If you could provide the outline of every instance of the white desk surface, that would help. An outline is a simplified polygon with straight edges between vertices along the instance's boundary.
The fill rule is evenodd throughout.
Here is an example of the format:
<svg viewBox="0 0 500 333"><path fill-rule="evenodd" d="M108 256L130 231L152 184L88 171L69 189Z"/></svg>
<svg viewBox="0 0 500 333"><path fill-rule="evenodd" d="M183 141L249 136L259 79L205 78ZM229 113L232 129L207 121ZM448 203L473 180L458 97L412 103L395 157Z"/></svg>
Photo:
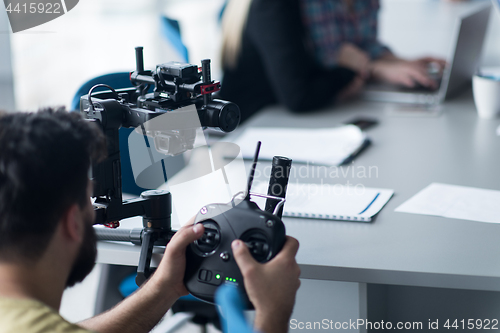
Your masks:
<svg viewBox="0 0 500 333"><path fill-rule="evenodd" d="M333 126L357 116L370 116L379 120L379 125L367 131L374 143L354 161L353 167L377 167L379 177L357 178L350 173L344 178L322 178L323 182L332 184L349 182L370 187L393 188L395 195L372 223L362 223L284 218L287 233L297 238L301 245L296 259L302 268L302 278L431 287L500 291L500 225L393 212L395 208L432 182L437 182L491 189L500 189L500 137L496 133L500 120L482 120L477 117L471 94L468 92L442 105L442 115L435 117L416 117L388 116L389 104L358 101L307 114L292 114L279 107L264 110L245 124L238 131L251 126L322 127ZM140 248L132 245L100 242L98 262L136 266ZM313 175L314 167L309 166L311 172L307 178L291 178L290 181L309 182L320 182L321 178ZM153 265L157 264L162 252L161 247L153 258ZM260 162L257 170L264 168L268 162Z"/></svg>

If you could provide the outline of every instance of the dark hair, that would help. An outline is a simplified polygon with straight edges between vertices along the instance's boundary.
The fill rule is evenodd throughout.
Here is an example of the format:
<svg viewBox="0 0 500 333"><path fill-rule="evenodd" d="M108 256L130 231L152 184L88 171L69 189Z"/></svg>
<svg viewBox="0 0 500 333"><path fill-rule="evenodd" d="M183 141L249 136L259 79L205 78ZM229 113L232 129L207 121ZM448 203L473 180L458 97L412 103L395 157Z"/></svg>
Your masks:
<svg viewBox="0 0 500 333"><path fill-rule="evenodd" d="M76 203L83 207L89 199L87 195L88 175L92 160L99 161L105 156L106 147L104 135L98 127L82 118L78 113L69 113L61 108L40 110L36 113L11 113L0 116L0 260L38 259L45 251L61 217L71 205Z"/></svg>

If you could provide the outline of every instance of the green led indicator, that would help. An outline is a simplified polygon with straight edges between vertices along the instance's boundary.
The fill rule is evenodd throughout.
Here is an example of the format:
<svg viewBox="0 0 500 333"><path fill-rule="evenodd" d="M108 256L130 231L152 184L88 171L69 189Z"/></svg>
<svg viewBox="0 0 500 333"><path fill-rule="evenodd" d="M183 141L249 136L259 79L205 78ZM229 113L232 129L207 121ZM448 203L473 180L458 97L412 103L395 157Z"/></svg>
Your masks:
<svg viewBox="0 0 500 333"><path fill-rule="evenodd" d="M226 281L230 280L228 279L230 278L226 277Z"/></svg>
<svg viewBox="0 0 500 333"><path fill-rule="evenodd" d="M215 278L218 280L221 278L220 274L216 274Z"/></svg>

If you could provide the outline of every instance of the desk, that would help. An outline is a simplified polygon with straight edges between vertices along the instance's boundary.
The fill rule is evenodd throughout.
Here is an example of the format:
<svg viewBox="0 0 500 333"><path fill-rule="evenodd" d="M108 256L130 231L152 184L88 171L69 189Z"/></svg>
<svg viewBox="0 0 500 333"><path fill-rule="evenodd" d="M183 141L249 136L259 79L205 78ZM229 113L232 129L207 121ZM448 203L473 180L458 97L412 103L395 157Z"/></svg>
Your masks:
<svg viewBox="0 0 500 333"><path fill-rule="evenodd" d="M252 126L321 127L333 126L354 117L363 115L377 118L381 124L367 131L374 144L359 156L352 165L340 168L345 171L354 167L345 176L329 177L318 175L319 167L307 166L308 174L292 174L290 181L361 184L368 187L393 188L395 195L372 223L361 223L284 218L287 233L297 238L301 245L297 257L304 279L360 282L360 296L370 295L365 286L392 285L500 292L500 225L394 212L395 208L432 182L437 182L494 189L500 189L500 138L495 134L500 120L480 120L477 116L470 92L443 104L440 117L405 117L387 116L387 104L358 101L338 106L334 109L302 115L292 114L279 107L266 109L250 120L243 128ZM123 244L99 243L99 262L132 265L137 264L139 248ZM362 166L373 173L370 177L361 177L357 174ZM153 264L157 263L162 254L156 253ZM360 303L360 307L367 305L366 297ZM267 163L261 162L257 168L264 168ZM500 296L497 305L500 310Z"/></svg>
<svg viewBox="0 0 500 333"><path fill-rule="evenodd" d="M438 182L483 188L500 189L500 137L495 135L500 120L487 121L478 119L471 97L467 95L444 104L441 117L409 118L384 116L386 105L359 102L343 106L329 113L317 113L306 115L291 115L280 109L268 110L250 122L247 126L271 126L306 127L333 126L357 115L369 115L380 120L379 126L369 130L368 134L373 140L373 146L361 154L351 167L356 173L348 172L346 177L334 178L321 178L311 170L310 177L297 180L303 182L347 183L394 189L396 193L372 224L296 219L285 219L287 233L300 239L301 247L297 259L301 265L303 277L307 278L434 287L500 291L500 225L393 212L395 208L432 182ZM357 178L356 174L360 167L378 169L378 177L373 171L371 178Z"/></svg>
<svg viewBox="0 0 500 333"><path fill-rule="evenodd" d="M395 195L372 223L359 223L285 218L287 233L299 239L301 247L297 257L304 278L465 289L500 291L500 225L393 212L395 208L432 182L439 182L484 188L500 189L500 138L495 134L500 120L479 120L469 93L443 105L442 115L438 117L389 117L385 115L387 105L379 103L356 102L340 106L329 112L317 112L305 115L295 115L279 108L266 109L243 127L258 126L317 127L334 126L358 115L366 115L379 119L381 124L367 131L374 144L359 156L352 165L339 168L339 177L323 177L325 168L308 166L304 173L293 175L289 181L361 184L368 187L393 188ZM101 262L133 265L138 247L107 243L99 245ZM363 167L367 177L357 177ZM266 162L260 162L258 168L265 168ZM348 174L344 178L342 170Z"/></svg>

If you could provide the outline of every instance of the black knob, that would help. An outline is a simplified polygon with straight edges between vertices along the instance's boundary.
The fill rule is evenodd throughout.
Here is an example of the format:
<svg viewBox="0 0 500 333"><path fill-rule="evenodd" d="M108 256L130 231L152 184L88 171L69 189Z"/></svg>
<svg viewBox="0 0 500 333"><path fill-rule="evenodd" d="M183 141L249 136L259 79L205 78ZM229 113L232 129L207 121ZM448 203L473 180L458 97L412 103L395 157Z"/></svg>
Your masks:
<svg viewBox="0 0 500 333"><path fill-rule="evenodd" d="M276 197L285 198L288 183L292 160L288 158L279 156L274 156L272 163L272 167L268 190L268 195L274 196ZM267 199L265 209L268 212L273 213L275 209L279 202L279 200L275 199ZM277 216L281 218L283 210L283 205L277 213Z"/></svg>
<svg viewBox="0 0 500 333"><path fill-rule="evenodd" d="M206 221L202 222L205 228L204 234L200 238L194 242L197 249L204 256L211 254L214 252L220 243L221 237L219 229L216 223L210 219Z"/></svg>
<svg viewBox="0 0 500 333"><path fill-rule="evenodd" d="M258 230L254 229L248 231L242 235L241 239L248 247L250 252L256 261L261 262L261 263L266 262L270 259L272 253L269 243L268 239L265 234Z"/></svg>
<svg viewBox="0 0 500 333"><path fill-rule="evenodd" d="M136 56L136 70L140 75L143 71L144 72L143 52L143 47L137 47L135 48Z"/></svg>

